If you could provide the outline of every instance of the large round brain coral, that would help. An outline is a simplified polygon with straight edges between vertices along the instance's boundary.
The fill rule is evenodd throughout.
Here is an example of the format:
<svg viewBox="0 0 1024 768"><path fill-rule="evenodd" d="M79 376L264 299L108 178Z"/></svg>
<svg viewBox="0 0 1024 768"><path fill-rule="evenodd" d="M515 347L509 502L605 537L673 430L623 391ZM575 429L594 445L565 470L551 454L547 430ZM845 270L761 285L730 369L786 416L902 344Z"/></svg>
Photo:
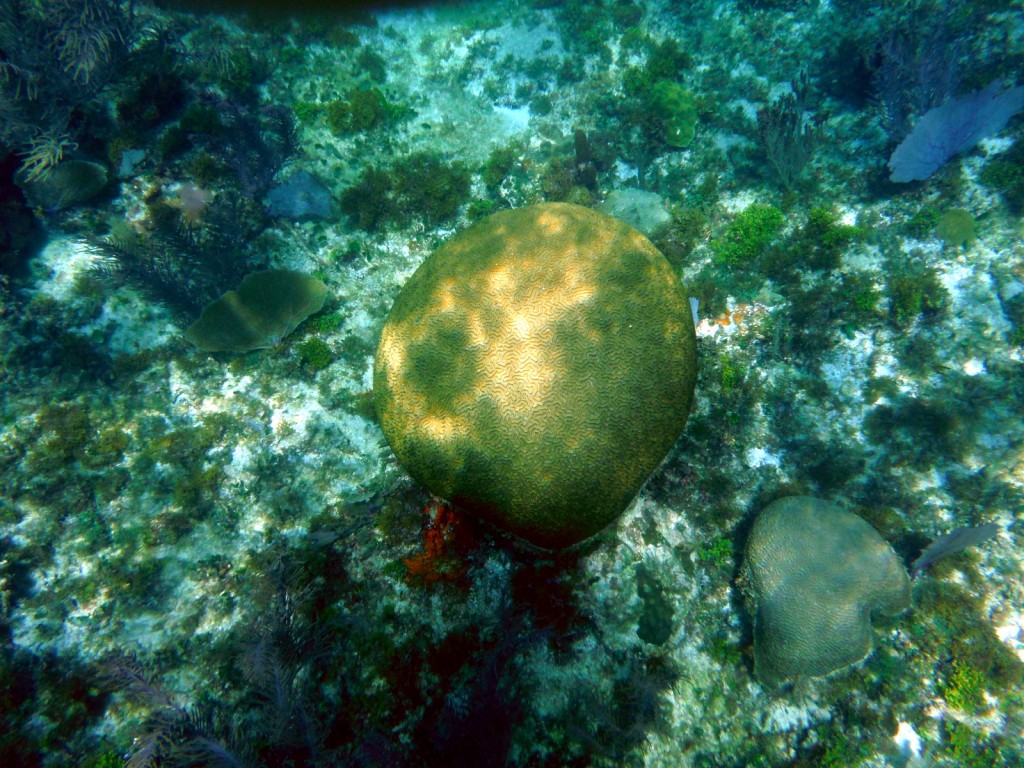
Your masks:
<svg viewBox="0 0 1024 768"><path fill-rule="evenodd" d="M574 205L549 203L498 213L479 222L443 245L421 265L400 292L382 332L374 373L375 400L383 431L401 464L430 491L538 545L549 548L568 546L590 537L618 517L667 453L686 423L696 378L695 335L688 298L668 262L646 238L616 218Z"/></svg>
<svg viewBox="0 0 1024 768"><path fill-rule="evenodd" d="M744 568L754 602L754 654L756 674L767 683L826 675L862 660L872 650L871 611L893 616L910 607L910 582L903 564L885 540L865 520L826 501L810 497L793 496L777 500L763 510L754 523L746 547Z"/></svg>

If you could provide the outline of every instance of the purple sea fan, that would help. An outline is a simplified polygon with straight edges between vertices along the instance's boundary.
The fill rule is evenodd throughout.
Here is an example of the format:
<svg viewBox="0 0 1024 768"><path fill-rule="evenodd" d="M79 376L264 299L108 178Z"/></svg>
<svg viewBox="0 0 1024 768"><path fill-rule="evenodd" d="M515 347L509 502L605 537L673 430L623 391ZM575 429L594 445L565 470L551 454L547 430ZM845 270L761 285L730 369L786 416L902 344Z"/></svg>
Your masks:
<svg viewBox="0 0 1024 768"><path fill-rule="evenodd" d="M906 182L926 179L955 155L972 147L982 139L999 132L1013 115L1024 107L1024 86L1014 87L1000 93L1000 82L994 81L984 89L950 101L925 113L919 120L911 132L894 151L888 163L892 182Z"/></svg>

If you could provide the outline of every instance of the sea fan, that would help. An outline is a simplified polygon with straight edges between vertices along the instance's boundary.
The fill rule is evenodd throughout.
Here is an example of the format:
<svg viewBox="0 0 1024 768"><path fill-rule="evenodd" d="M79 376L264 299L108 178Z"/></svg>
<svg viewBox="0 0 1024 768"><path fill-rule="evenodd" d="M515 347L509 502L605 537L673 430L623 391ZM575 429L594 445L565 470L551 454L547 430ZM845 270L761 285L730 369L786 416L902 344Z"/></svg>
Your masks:
<svg viewBox="0 0 1024 768"><path fill-rule="evenodd" d="M906 182L927 179L955 155L971 148L981 140L1000 131L1014 114L1024 108L1024 85L1001 92L999 81L994 81L985 89L948 102L924 114L911 132L894 151L888 164L893 182Z"/></svg>

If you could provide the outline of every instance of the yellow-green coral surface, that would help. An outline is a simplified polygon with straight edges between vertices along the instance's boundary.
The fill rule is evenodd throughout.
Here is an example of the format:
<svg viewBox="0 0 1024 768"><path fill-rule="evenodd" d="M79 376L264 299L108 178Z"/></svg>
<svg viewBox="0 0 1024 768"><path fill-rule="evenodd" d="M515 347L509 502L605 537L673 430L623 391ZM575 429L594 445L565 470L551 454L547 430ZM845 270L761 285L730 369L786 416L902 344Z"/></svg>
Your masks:
<svg viewBox="0 0 1024 768"><path fill-rule="evenodd" d="M670 448L686 423L696 378L695 333L686 293L668 262L646 238L618 219L578 206L550 202L502 212L486 218L444 244L424 262L400 292L384 328L376 357L374 393L383 431L400 462L425 488L542 547L570 546L598 532L622 512Z"/></svg>

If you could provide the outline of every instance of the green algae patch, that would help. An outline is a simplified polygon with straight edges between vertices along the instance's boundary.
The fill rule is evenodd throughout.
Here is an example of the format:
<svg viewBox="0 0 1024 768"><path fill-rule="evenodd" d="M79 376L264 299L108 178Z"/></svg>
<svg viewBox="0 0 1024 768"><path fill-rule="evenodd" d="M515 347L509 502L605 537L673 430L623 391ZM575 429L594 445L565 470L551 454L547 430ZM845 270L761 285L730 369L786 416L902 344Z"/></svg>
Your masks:
<svg viewBox="0 0 1024 768"><path fill-rule="evenodd" d="M688 299L671 266L646 238L617 219L575 205L549 203L498 213L479 222L443 245L423 263L399 294L383 330L375 362L374 394L383 432L401 463L426 489L540 546L558 549L582 541L611 523L626 507L668 451L686 423L696 378L695 335Z"/></svg>
<svg viewBox="0 0 1024 768"><path fill-rule="evenodd" d="M305 340L298 347L299 356L305 366L315 372L325 369L334 361L334 354L329 345L320 338L313 337Z"/></svg>
<svg viewBox="0 0 1024 768"><path fill-rule="evenodd" d="M746 265L758 258L782 229L785 222L783 214L775 206L754 203L738 214L722 235L711 241L710 246L716 263L724 265Z"/></svg>
<svg viewBox="0 0 1024 768"><path fill-rule="evenodd" d="M686 148L691 144L695 136L698 113L693 95L679 85L668 80L660 80L652 87L649 99L649 109L662 121L664 132L664 140L670 146L676 148Z"/></svg>

